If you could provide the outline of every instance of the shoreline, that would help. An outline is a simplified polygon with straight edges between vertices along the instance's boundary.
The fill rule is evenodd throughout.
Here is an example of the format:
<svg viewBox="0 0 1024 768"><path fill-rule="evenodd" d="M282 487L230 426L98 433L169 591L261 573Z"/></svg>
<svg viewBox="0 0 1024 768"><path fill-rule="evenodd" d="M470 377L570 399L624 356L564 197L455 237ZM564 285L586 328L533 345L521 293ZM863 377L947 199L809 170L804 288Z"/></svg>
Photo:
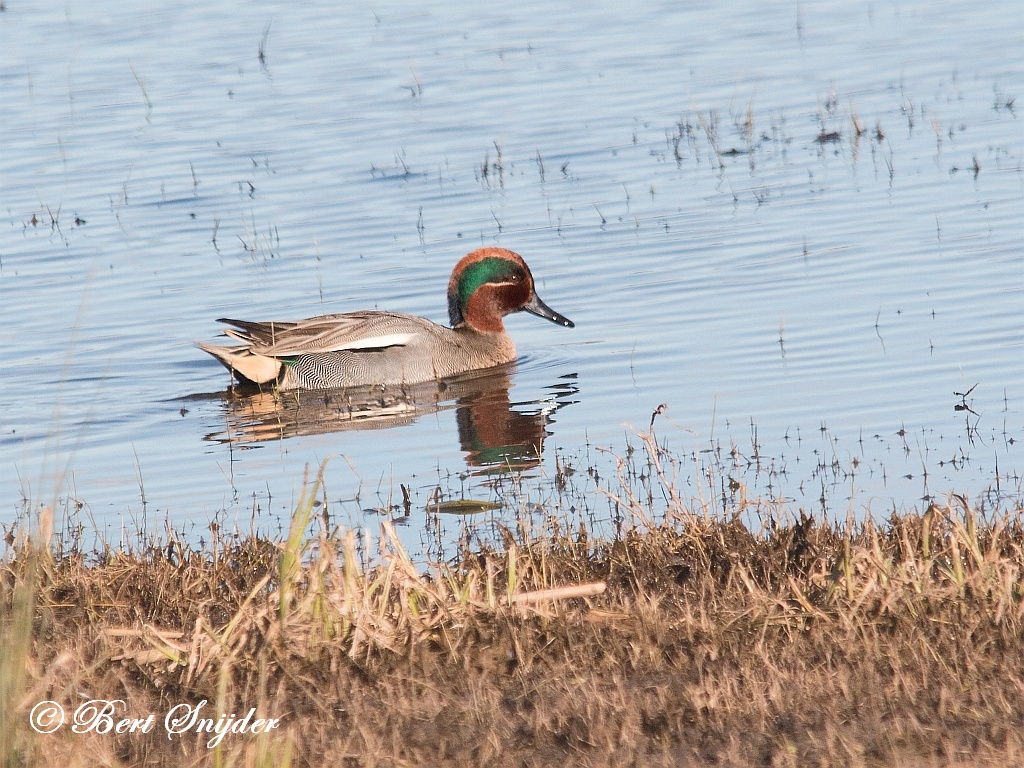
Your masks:
<svg viewBox="0 0 1024 768"><path fill-rule="evenodd" d="M1024 757L1024 508L981 514L961 499L879 522L765 518L754 532L737 515L708 517L670 510L659 524L632 514L621 535L603 539L570 524L542 535L504 529L502 545L465 548L448 563L419 568L401 546L391 521L382 521L378 540L357 545L354 531L321 531L315 513L316 481L295 511L286 537L225 537L202 544L185 543L172 535L139 548L106 546L86 553L72 540L51 541L45 522L32 536L9 537L0 565L0 630L7 653L0 670L5 703L0 749L8 764L215 765L474 765L496 760L521 764L620 765L1001 765ZM194 714L201 701L205 726L173 735L161 725L172 710ZM29 713L42 702L56 704L66 721L51 733L41 733ZM107 708L106 719L73 719L88 701ZM274 728L235 728L246 717ZM365 553L379 551L379 562L368 566Z"/></svg>

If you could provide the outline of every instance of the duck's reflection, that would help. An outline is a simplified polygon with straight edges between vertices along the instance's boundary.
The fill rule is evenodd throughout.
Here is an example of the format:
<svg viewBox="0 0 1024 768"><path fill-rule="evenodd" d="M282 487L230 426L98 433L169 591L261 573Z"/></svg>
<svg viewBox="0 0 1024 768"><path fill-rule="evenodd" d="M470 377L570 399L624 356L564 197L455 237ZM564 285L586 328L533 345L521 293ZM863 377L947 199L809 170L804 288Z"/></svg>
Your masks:
<svg viewBox="0 0 1024 768"><path fill-rule="evenodd" d="M534 401L512 402L510 394L512 366L506 366L498 370L402 388L380 388L287 392L230 389L225 396L225 429L206 435L207 440L235 444L253 444L293 437L351 430L391 428L411 423L424 415L455 408L459 445L466 455L467 465L489 471L523 470L538 465L553 413L572 402L577 391L575 374L560 377L557 383L547 387L545 396Z"/></svg>

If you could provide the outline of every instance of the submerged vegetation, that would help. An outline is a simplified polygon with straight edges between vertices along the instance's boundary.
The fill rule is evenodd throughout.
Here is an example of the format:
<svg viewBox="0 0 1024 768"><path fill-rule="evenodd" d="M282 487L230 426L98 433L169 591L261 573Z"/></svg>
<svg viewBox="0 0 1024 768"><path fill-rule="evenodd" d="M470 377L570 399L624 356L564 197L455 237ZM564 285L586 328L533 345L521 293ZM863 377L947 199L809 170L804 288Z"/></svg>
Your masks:
<svg viewBox="0 0 1024 768"><path fill-rule="evenodd" d="M539 533L499 526L496 542L467 547L446 563L424 565L411 559L386 519L372 549L351 530L330 529L313 513L321 478L309 483L285 537L223 536L214 526L212 541L193 545L172 534L139 546L83 548L80 535L53 536L49 510L43 510L33 530L10 530L0 570L0 752L8 765L478 765L486 763L612 765L1007 765L1024 758L1024 524L1020 508L981 513L960 497L884 521L836 522L762 514L756 531L742 502L728 515L693 512L681 503L659 456L646 480L664 513L655 522L649 504L624 487L614 500L622 523L606 538L568 522Z"/></svg>

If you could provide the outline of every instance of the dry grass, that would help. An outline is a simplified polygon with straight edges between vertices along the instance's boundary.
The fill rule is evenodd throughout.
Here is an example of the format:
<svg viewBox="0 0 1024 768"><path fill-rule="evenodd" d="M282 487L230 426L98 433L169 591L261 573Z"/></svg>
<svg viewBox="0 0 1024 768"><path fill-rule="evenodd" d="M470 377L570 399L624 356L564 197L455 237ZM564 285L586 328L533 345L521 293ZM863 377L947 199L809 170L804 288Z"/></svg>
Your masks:
<svg viewBox="0 0 1024 768"><path fill-rule="evenodd" d="M960 500L886 521L835 525L803 517L753 533L740 519L689 514L663 474L665 514L657 525L626 489L616 501L634 524L613 541L592 540L585 531L531 539L507 531L502 547L464 552L458 562L422 572L402 549L389 522L382 524L374 566L368 567L352 532L308 534L316 482L297 511L287 540L218 539L198 549L172 537L158 545L84 553L72 542L51 543L45 519L39 538L10 541L0 569L0 753L9 765L337 766L342 765L609 765L922 766L1024 764L1023 526L1020 509L985 517ZM69 724L47 736L28 728L31 707L49 698L71 712L87 699L123 700L118 717L157 715L150 734L72 733ZM212 748L209 734L166 735L162 717L175 705L207 700L206 713L281 719L268 734L228 734ZM582 596L537 592L581 585Z"/></svg>

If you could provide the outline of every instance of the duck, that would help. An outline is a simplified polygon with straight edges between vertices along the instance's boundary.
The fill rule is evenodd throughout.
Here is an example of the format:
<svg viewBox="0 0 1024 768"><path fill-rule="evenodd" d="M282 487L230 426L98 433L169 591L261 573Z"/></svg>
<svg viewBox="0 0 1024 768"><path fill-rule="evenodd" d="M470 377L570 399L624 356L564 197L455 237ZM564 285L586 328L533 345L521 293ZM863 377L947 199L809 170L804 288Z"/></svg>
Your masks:
<svg viewBox="0 0 1024 768"><path fill-rule="evenodd" d="M524 311L570 329L576 326L569 319L547 306L537 295L531 270L519 254L501 247L483 247L466 255L454 266L447 288L449 328L414 315L380 311L359 311L319 316L293 322L256 322L223 318L216 321L231 326L222 334L243 343L232 347L198 342L197 346L221 362L242 385L273 386L280 390L312 390L357 387L387 387L435 381L514 362L517 350L502 321L507 314Z"/></svg>

